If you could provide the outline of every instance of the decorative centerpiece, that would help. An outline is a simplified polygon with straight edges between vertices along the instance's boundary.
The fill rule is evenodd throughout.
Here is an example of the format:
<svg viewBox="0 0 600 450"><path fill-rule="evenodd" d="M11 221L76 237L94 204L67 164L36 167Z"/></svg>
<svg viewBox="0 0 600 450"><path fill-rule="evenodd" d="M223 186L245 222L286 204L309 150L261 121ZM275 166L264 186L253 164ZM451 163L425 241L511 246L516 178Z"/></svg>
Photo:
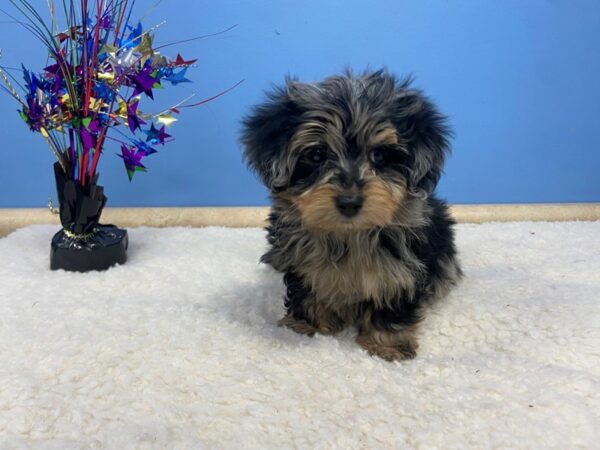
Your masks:
<svg viewBox="0 0 600 450"><path fill-rule="evenodd" d="M112 225L102 225L99 221L107 200L103 187L98 185L98 163L107 144L116 142L130 182L137 171L146 171L144 159L157 152L157 147L171 140L165 128L175 121L181 109L201 105L231 90L238 84L215 96L195 103L188 103L193 95L174 106L156 113L143 113L139 104L146 98L154 99L154 89L190 82L185 73L197 60L186 60L179 54L174 58L163 56L159 50L172 44L154 45L155 27L145 31L140 22L132 25L130 20L134 1L124 0L66 1L57 2L65 23L58 21L54 0L48 0L51 20L47 24L34 5L25 0L8 0L26 20L21 20L3 12L30 31L47 47L49 62L39 75L22 67L22 81L0 65L0 77L6 91L21 104L20 115L31 130L42 135L57 159L54 168L62 229L53 237L51 245L51 269L63 269L73 271L104 270L115 264L125 262L128 243L127 231ZM22 88L22 97L14 87Z"/></svg>

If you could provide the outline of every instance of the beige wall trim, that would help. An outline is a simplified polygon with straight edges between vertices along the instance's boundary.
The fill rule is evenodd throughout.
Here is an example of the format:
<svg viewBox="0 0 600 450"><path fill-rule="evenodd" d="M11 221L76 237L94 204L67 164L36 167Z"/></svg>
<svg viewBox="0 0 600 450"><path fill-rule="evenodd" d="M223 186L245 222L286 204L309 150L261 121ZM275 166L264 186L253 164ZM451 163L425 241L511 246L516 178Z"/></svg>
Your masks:
<svg viewBox="0 0 600 450"><path fill-rule="evenodd" d="M102 223L112 223L125 227L135 227L139 226L160 227L189 226L193 227L214 226L243 227L263 227L269 210L264 207L161 207L159 208L106 208L102 217ZM479 223L495 221L503 222L512 221L556 221L579 220L600 220L600 203L575 203L571 204L514 204L492 205L452 205L452 214L459 223ZM0 238L18 228L33 224L59 224L58 217L51 214L48 209L0 209Z"/></svg>

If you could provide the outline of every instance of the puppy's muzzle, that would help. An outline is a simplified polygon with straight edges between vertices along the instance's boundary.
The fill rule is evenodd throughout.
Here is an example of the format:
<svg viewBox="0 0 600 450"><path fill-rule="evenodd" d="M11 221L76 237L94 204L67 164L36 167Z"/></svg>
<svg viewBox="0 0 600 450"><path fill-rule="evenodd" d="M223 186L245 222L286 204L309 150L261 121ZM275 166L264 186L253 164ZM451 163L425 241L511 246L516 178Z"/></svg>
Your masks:
<svg viewBox="0 0 600 450"><path fill-rule="evenodd" d="M335 201L336 207L341 214L346 217L349 218L356 216L362 208L364 201L363 195L355 194L343 194L338 196Z"/></svg>

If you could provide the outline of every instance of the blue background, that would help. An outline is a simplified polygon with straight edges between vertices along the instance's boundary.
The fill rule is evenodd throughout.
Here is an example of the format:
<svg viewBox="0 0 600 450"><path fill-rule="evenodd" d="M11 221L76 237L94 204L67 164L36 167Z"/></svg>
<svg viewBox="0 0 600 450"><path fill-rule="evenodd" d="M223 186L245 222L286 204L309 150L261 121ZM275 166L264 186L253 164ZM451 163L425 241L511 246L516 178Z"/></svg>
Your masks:
<svg viewBox="0 0 600 450"><path fill-rule="evenodd" d="M417 87L423 88L450 117L455 134L453 153L438 191L454 203L551 202L600 201L600 2L592 0L482 0L460 1L438 0L342 0L216 1L164 0L144 21L145 27L167 20L158 32L157 41L169 41L219 31L237 23L238 27L226 34L164 49L166 54L182 53L185 58L199 57L198 66L187 73L196 83L160 91L157 106L142 102L141 109L153 112L195 90L199 99L215 94L244 78L245 82L232 92L200 108L185 111L170 130L177 140L147 159L149 173L138 173L130 184L120 159L115 156L118 144L109 144L99 167L111 206L266 205L267 193L241 163L239 140L240 119L251 105L261 100L263 91L289 73L303 80L319 79L349 66L359 70L384 66L399 74L414 73ZM39 135L30 133L15 112L16 102L0 93L0 207L43 206L49 197L55 197L51 171L52 155ZM39 70L45 62L44 50L26 31L5 22L0 23L0 46L4 51L2 65L16 67L22 62ZM139 17L155 1L138 0ZM46 0L32 0L45 10Z"/></svg>

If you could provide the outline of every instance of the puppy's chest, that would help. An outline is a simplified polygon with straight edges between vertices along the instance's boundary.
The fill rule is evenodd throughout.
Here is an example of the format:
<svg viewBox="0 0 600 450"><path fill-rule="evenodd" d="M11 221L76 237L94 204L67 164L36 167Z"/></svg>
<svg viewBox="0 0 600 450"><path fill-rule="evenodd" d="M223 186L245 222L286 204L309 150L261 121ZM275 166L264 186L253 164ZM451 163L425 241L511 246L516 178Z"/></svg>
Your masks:
<svg viewBox="0 0 600 450"><path fill-rule="evenodd" d="M341 303L346 304L370 300L380 303L384 303L388 300L414 288L415 280L415 271L412 259L407 252L400 252L394 255L376 243L366 239L325 245L321 242L313 243L312 251L305 253L304 258L299 265L299 271L306 278L319 301L323 301L333 306Z"/></svg>

